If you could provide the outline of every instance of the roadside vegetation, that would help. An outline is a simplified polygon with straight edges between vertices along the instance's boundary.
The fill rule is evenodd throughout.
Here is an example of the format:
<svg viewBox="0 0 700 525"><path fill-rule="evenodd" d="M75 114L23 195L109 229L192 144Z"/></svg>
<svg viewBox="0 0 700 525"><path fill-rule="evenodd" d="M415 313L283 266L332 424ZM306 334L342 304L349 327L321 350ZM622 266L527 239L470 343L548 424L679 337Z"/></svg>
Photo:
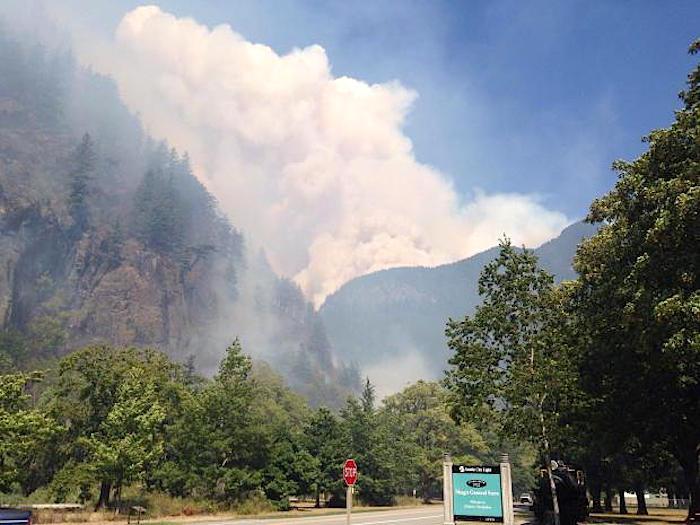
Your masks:
<svg viewBox="0 0 700 525"><path fill-rule="evenodd" d="M553 277L540 268L533 252L515 249L507 239L502 241L498 257L484 268L478 285L483 301L474 315L447 323L448 343L453 353L446 381L451 393L453 415L459 420L492 425L500 436L526 441L537 447L542 466L554 457L578 464L586 470L594 511L610 510L613 493L620 495L620 513L626 513L624 491L634 491L638 496L637 513L647 514L643 491L665 489L671 499L690 500L688 518L700 516L700 139L700 68L690 73L687 89L679 95L683 104L670 128L654 131L645 139L649 149L635 161L614 164L619 179L611 192L592 203L587 220L600 225L598 232L579 246L574 262L579 278L556 286ZM700 50L700 40L689 49L693 55Z"/></svg>
<svg viewBox="0 0 700 525"><path fill-rule="evenodd" d="M416 496L425 500L441 496L441 457L449 448L463 461L491 462L503 446L466 423L458 424L449 417L444 387L436 383L419 382L377 404L373 387L368 380L360 398L350 397L339 412L322 407L313 411L302 397L290 391L267 364L253 365L236 340L228 349L213 379L200 378L192 369L174 362L160 352L146 349L93 346L70 353L49 370L3 374L0 394L0 497L5 502L77 502L96 509L125 509L138 504L160 514L198 513L234 509L241 513L290 509L290 498L307 498L319 506L344 506L345 491L340 475L343 460L353 456L360 466L359 500L367 505L391 505ZM521 459L518 484L524 489L532 482L527 469L532 460L527 448L511 449L515 459Z"/></svg>

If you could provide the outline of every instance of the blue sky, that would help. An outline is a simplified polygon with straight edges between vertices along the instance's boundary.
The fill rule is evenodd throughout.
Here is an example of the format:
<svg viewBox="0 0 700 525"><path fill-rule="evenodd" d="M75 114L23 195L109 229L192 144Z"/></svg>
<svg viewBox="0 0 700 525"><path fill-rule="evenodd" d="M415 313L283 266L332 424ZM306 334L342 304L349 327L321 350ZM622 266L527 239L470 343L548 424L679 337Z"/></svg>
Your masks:
<svg viewBox="0 0 700 525"><path fill-rule="evenodd" d="M450 176L459 192L468 196L476 186L491 192L533 192L541 194L546 204L574 218L583 216L591 199L609 189L616 178L608 167L615 158L632 158L643 150L640 138L651 129L669 124L678 105L677 94L694 62L686 53L689 43L700 35L700 3L696 1L569 1L369 2L363 3L267 0L220 2L200 0L162 0L158 5L180 16L191 16L211 26L226 22L248 39L268 44L280 52L317 43L326 49L335 73L378 83L396 78L419 94L406 127L419 159L437 167ZM117 24L121 14L139 2L114 2L98 14L106 29Z"/></svg>

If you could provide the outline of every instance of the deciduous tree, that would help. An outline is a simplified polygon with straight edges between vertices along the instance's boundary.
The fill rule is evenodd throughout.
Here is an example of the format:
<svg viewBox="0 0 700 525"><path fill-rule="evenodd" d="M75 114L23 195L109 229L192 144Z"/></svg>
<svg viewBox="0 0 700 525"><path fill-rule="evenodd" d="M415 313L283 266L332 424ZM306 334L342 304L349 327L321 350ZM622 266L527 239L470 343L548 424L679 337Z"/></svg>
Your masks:
<svg viewBox="0 0 700 525"><path fill-rule="evenodd" d="M634 161L615 163L619 177L614 189L592 204L588 220L602 224L599 232L578 249L575 266L580 275L579 307L590 338L582 371L588 392L613 407L620 424L626 425L643 444L664 443L683 467L691 494L690 517L700 514L700 474L699 470L700 438L700 267L700 83L700 67L689 74L688 89L680 95L684 105L669 128L652 132L647 139L648 150ZM693 54L700 49L699 41L690 48Z"/></svg>
<svg viewBox="0 0 700 525"><path fill-rule="evenodd" d="M549 463L551 440L556 440L561 410L574 402L576 389L574 362L571 358L570 337L567 318L561 305L562 292L555 288L553 276L538 267L536 255L527 250L516 250L507 239L500 243L500 252L496 259L485 266L479 280L479 292L484 301L472 316L459 321L450 320L447 327L448 346L454 353L449 362L451 366L447 373L446 383L453 393L454 415L464 421L480 421L495 427L500 435L529 441L538 446ZM553 479L550 473L555 515L558 522L558 508Z"/></svg>

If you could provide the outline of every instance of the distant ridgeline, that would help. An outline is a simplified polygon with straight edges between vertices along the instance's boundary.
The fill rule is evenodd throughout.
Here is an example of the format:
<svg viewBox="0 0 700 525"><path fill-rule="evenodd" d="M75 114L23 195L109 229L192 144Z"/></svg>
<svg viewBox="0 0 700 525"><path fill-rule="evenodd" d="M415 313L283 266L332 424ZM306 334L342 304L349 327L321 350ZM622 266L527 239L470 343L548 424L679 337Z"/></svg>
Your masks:
<svg viewBox="0 0 700 525"><path fill-rule="evenodd" d="M214 199L192 174L188 157L150 139L120 101L113 81L77 67L70 54L58 54L19 44L0 30L0 264L3 270L0 274L0 369L34 367L81 346L94 342L157 347L181 361L190 360L203 372L213 372L227 345L239 335L247 353L272 365L313 404L339 405L350 391L360 390L358 369L335 361L321 320L294 284L275 275L262 257L248 254L241 234L221 214Z"/></svg>
<svg viewBox="0 0 700 525"><path fill-rule="evenodd" d="M373 366L390 374L394 370L401 370L403 361L422 368L425 380L441 378L447 363L448 353L444 331L447 318L461 319L467 314L471 315L480 301L478 293L478 279L483 266L497 256L498 248L493 248L460 261L432 268L418 267L396 268L377 272L357 278L347 283L327 299L320 310L331 344L339 354L368 366ZM590 237L596 230L596 226L584 223L577 223L568 227L556 238L535 249L543 268L555 275L556 280L574 279L575 275L572 265L576 247L584 237ZM369 377L380 385L387 377L375 377L371 373Z"/></svg>

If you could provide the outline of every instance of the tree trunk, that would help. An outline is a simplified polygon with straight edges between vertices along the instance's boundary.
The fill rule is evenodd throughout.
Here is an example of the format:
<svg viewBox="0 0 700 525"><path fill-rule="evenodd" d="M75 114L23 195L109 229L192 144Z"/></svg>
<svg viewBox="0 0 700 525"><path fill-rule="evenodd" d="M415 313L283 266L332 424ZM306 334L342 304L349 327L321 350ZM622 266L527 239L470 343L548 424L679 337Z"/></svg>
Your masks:
<svg viewBox="0 0 700 525"><path fill-rule="evenodd" d="M684 476L689 493L689 502L687 522L700 522L700 485L699 452L698 445L696 445L678 458L683 470Z"/></svg>
<svg viewBox="0 0 700 525"><path fill-rule="evenodd" d="M102 481L100 487L100 492L98 500L96 505L95 510L99 510L105 508L109 503L110 496L111 490L111 483Z"/></svg>
<svg viewBox="0 0 700 525"><path fill-rule="evenodd" d="M619 499L619 513L622 514L628 514L628 511L626 506L625 495L625 491L622 487L618 489Z"/></svg>
<svg viewBox="0 0 700 525"><path fill-rule="evenodd" d="M596 482L596 483L591 484L591 491L592 505L591 512L596 513L602 513L603 509L601 505L601 492L602 492L600 483Z"/></svg>
<svg viewBox="0 0 700 525"><path fill-rule="evenodd" d="M318 486L317 485L315 492L315 508L320 508L320 491Z"/></svg>
<svg viewBox="0 0 700 525"><path fill-rule="evenodd" d="M543 444L545 451L545 458L549 480L552 498L554 515L554 525L560 525L560 513L557 492L551 466L551 455L544 417L543 407L544 397L540 404L540 418Z"/></svg>
<svg viewBox="0 0 700 525"><path fill-rule="evenodd" d="M648 515L648 511L646 506L646 502L644 492L644 487L641 483L637 483L634 488L635 490L637 502L637 515Z"/></svg>
<svg viewBox="0 0 700 525"><path fill-rule="evenodd" d="M604 504L604 511L608 513L610 513L613 511L612 500L613 499L612 494L611 488L608 486L605 487Z"/></svg>
<svg viewBox="0 0 700 525"><path fill-rule="evenodd" d="M116 503L115 508L115 514L119 514L121 511L121 506L122 500L121 496L122 488L122 483L120 480L114 490L114 498Z"/></svg>
<svg viewBox="0 0 700 525"><path fill-rule="evenodd" d="M431 480L429 472L423 471L421 475L420 485L421 497L424 503L429 503L430 499L430 482ZM413 493L413 497L416 498L416 492L414 488Z"/></svg>

